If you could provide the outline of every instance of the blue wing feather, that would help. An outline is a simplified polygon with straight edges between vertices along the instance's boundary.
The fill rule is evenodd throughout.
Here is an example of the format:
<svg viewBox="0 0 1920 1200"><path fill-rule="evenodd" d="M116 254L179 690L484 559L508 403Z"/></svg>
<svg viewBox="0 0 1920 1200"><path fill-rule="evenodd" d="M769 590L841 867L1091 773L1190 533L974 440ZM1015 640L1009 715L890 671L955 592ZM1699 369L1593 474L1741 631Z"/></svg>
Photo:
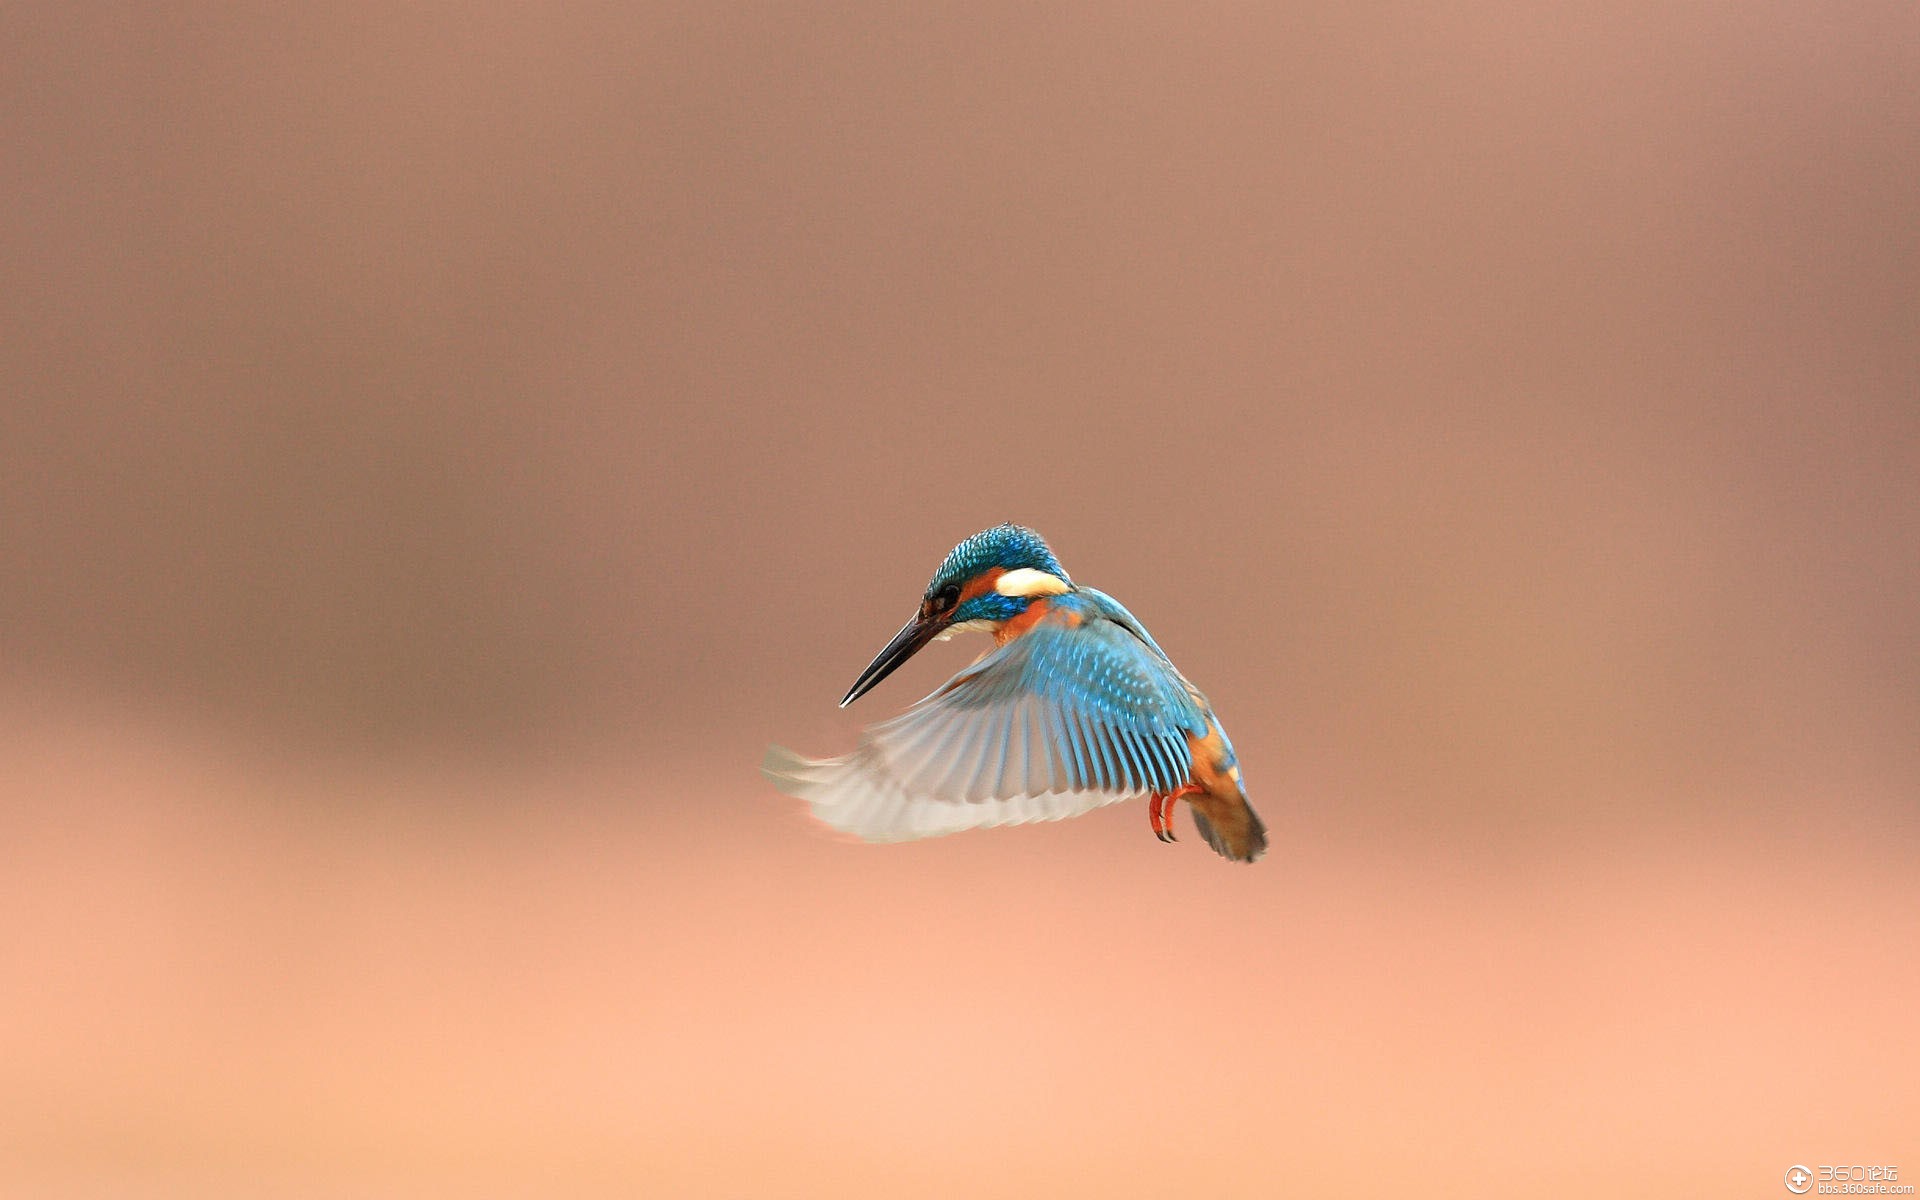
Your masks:
<svg viewBox="0 0 1920 1200"><path fill-rule="evenodd" d="M837 827L877 841L919 837L983 825L1063 818L1115 800L1178 789L1191 774L1188 734L1205 734L1209 718L1183 679L1126 610L1101 594L1085 589L1056 597L1056 610L1025 634L992 651L902 715L868 729L855 753L838 759L808 760L782 752L770 755L766 772L780 786L809 801L818 816Z"/></svg>

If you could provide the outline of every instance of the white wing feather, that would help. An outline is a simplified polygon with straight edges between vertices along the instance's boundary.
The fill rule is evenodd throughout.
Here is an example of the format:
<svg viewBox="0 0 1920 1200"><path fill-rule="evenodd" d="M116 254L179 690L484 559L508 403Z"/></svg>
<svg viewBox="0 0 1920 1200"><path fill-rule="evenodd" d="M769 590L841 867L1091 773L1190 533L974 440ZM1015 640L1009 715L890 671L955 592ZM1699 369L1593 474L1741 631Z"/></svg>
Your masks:
<svg viewBox="0 0 1920 1200"><path fill-rule="evenodd" d="M776 746L769 749L762 771L781 790L807 802L815 816L830 826L869 841L904 841L993 826L1063 819L1175 786L1189 769L1184 729L1205 725L1178 676L1156 650L1116 623L1092 621L1074 629L1044 627L990 654L902 715L868 729L853 754L813 760Z"/></svg>
<svg viewBox="0 0 1920 1200"><path fill-rule="evenodd" d="M932 837L977 828L1066 819L1112 803L1143 797L1145 792L1063 791L952 801L909 792L873 762L864 749L849 755L823 759L808 759L778 746L770 748L763 765L764 774L785 792L807 802L814 816L833 828L871 842L896 842Z"/></svg>

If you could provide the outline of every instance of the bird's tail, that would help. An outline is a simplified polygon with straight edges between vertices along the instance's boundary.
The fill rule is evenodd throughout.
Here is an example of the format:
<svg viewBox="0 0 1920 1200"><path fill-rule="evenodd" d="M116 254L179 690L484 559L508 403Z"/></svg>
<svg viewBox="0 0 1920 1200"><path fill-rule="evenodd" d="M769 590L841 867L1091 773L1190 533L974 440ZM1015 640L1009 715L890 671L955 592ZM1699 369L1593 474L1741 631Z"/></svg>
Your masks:
<svg viewBox="0 0 1920 1200"><path fill-rule="evenodd" d="M1236 782L1222 778L1220 782L1226 784L1188 797L1195 825L1202 839L1221 856L1230 860L1250 863L1258 859L1267 849L1267 836L1264 824L1247 801L1244 792Z"/></svg>
<svg viewBox="0 0 1920 1200"><path fill-rule="evenodd" d="M1234 751L1221 726L1210 718L1205 735L1188 739L1193 761L1193 787L1186 794L1198 832L1211 848L1228 860L1252 863L1267 850L1266 827L1248 803ZM1204 706L1204 698L1195 696Z"/></svg>

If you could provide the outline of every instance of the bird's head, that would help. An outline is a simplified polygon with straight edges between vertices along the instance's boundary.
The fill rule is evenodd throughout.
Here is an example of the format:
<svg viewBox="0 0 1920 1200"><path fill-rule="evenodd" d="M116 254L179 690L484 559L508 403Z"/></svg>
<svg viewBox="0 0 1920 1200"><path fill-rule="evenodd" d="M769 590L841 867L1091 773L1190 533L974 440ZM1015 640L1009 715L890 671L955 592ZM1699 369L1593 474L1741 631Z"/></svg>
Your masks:
<svg viewBox="0 0 1920 1200"><path fill-rule="evenodd" d="M858 677L841 703L844 708L880 682L926 644L966 628L991 628L1024 612L1036 597L1072 591L1074 586L1042 537L1031 529L1010 523L987 529L962 541L946 556L928 584L917 612Z"/></svg>

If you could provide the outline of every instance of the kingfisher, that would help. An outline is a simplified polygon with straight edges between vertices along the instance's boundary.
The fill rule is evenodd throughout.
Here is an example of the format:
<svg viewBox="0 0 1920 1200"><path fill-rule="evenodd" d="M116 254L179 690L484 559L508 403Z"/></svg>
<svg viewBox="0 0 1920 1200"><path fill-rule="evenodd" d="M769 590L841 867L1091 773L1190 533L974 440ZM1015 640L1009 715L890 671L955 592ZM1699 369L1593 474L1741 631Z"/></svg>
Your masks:
<svg viewBox="0 0 1920 1200"><path fill-rule="evenodd" d="M1066 819L1115 802L1146 798L1151 831L1162 841L1173 842L1177 801L1186 800L1201 838L1225 859L1251 863L1267 849L1265 827L1248 802L1235 750L1206 697L1179 671L1139 621L1113 597L1072 581L1042 537L1034 530L1009 522L975 534L956 545L934 573L914 614L856 679L839 706L853 704L928 643L973 630L991 633L996 646L899 716L870 727L850 755L811 760L779 746L770 747L761 770L779 790L807 802L814 816L837 830L874 842L896 842L994 826Z"/></svg>

